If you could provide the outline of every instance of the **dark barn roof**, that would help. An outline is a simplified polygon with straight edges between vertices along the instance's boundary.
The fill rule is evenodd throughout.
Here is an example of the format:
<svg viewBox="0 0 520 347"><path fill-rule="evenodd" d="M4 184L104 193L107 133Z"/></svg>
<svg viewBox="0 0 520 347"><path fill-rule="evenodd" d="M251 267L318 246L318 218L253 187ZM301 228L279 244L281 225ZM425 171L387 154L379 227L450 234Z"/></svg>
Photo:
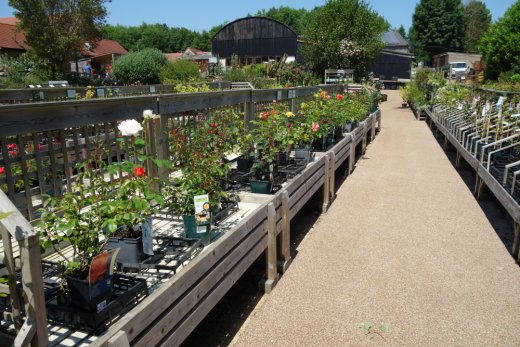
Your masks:
<svg viewBox="0 0 520 347"><path fill-rule="evenodd" d="M284 24L273 19L262 17L245 17L237 20L226 25L220 31L216 33L212 40L212 53L223 58L229 58L234 54L240 57L279 57L286 53L290 56L296 56L297 50L297 34L290 28Z"/></svg>

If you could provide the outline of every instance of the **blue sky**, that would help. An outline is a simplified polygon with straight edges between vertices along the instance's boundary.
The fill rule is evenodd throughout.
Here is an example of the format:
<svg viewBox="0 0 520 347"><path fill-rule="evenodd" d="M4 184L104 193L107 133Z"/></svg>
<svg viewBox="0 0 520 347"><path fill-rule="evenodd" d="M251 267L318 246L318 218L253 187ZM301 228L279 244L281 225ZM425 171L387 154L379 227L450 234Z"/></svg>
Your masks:
<svg viewBox="0 0 520 347"><path fill-rule="evenodd" d="M143 22L150 23L165 23L172 27L185 27L192 30L200 31L222 23L226 21L231 21L245 16L249 13L254 14L259 10L273 7L286 6L310 9L325 4L326 0L266 0L258 1L230 0L219 1L197 0L113 0L107 6L109 13L107 20L108 24L139 25ZM367 0L374 10L387 19L392 27L397 27L403 24L407 30L411 25L413 13L418 0ZM485 0L486 6L490 9L494 22L509 8L516 0ZM12 17L13 11L7 4L8 0L0 0L0 17Z"/></svg>

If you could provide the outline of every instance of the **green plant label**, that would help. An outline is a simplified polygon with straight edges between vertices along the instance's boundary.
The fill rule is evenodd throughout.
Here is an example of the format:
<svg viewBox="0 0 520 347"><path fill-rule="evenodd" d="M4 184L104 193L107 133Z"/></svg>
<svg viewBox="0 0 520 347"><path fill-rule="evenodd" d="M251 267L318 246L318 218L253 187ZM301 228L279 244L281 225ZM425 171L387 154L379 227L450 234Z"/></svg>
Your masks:
<svg viewBox="0 0 520 347"><path fill-rule="evenodd" d="M152 218L148 216L142 226L142 236L143 248L143 252L148 255L154 255L153 248L153 237Z"/></svg>
<svg viewBox="0 0 520 347"><path fill-rule="evenodd" d="M210 215L209 194L194 196L195 218L197 225L206 225L210 223ZM200 228L197 228L198 233ZM199 232L206 232L204 227L204 231Z"/></svg>

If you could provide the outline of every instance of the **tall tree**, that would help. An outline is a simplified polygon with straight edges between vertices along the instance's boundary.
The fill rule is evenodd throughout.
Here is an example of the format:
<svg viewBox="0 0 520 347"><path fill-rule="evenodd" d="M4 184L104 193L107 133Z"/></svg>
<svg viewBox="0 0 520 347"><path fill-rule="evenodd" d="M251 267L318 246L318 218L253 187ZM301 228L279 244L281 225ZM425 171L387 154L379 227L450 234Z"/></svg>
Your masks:
<svg viewBox="0 0 520 347"><path fill-rule="evenodd" d="M301 49L306 62L316 73L323 75L326 68L351 68L355 70L356 77L362 77L366 72L366 67L376 56L384 46L380 35L389 28L388 23L363 0L329 0L324 6L315 8L309 17L304 33L304 39L305 43Z"/></svg>
<svg viewBox="0 0 520 347"><path fill-rule="evenodd" d="M460 0L421 0L416 6L409 35L411 46L418 59L430 64L434 55L449 51L462 51L465 37L465 21L464 8Z"/></svg>
<svg viewBox="0 0 520 347"><path fill-rule="evenodd" d="M399 25L401 26L396 30L404 39L408 39L408 36L406 30L403 25Z"/></svg>
<svg viewBox="0 0 520 347"><path fill-rule="evenodd" d="M491 13L483 2L478 0L471 0L465 5L466 27L464 47L466 52L478 52L478 45L481 39L487 31L489 26L491 23Z"/></svg>
<svg viewBox="0 0 520 347"><path fill-rule="evenodd" d="M257 12L255 16L259 16L271 18L277 20L293 29L297 34L302 34L304 29L310 12L303 8L299 9L295 9L290 7L282 6L277 8L273 7L268 10L263 9Z"/></svg>
<svg viewBox="0 0 520 347"><path fill-rule="evenodd" d="M78 51L82 49L85 42L91 42L101 37L99 29L104 22L106 14L105 3L110 2L110 0L28 0L9 0L9 5L15 9L15 15L19 20L18 28L24 31L27 44L30 48L29 53L34 56L42 63L50 68L55 76L57 71L67 71L69 61L74 59Z"/></svg>
<svg viewBox="0 0 520 347"><path fill-rule="evenodd" d="M520 0L517 0L498 21L490 26L487 33L482 38L479 48L487 65L487 69L486 73L488 77L494 79L498 77L500 73L513 70L518 73L520 72Z"/></svg>

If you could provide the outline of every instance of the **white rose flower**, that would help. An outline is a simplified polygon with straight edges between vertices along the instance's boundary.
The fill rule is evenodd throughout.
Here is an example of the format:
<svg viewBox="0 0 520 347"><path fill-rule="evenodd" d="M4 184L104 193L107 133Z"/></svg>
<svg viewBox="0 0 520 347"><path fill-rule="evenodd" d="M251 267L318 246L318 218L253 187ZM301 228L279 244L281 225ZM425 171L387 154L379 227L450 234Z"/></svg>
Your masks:
<svg viewBox="0 0 520 347"><path fill-rule="evenodd" d="M152 110L144 110L143 113L143 117L146 119L159 119L160 117L160 115L154 114Z"/></svg>
<svg viewBox="0 0 520 347"><path fill-rule="evenodd" d="M143 117L146 118L152 118L154 115L152 110L148 109L143 111Z"/></svg>
<svg viewBox="0 0 520 347"><path fill-rule="evenodd" d="M128 119L130 120L125 120L120 123L118 127L119 130L123 136L137 136L143 129L143 128L139 122L134 119Z"/></svg>

